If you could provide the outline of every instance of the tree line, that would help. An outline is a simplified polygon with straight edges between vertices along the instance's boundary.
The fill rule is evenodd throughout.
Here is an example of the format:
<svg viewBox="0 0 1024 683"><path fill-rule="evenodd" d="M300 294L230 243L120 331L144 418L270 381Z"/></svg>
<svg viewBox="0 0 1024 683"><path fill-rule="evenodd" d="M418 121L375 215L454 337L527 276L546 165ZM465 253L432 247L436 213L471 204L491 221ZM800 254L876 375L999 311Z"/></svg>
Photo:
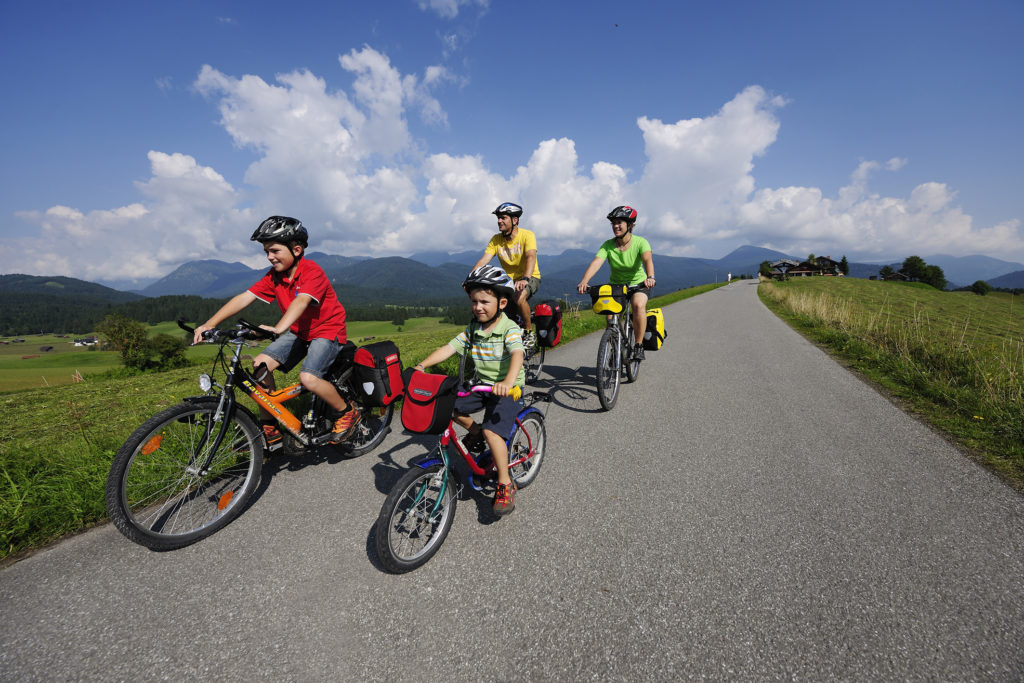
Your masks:
<svg viewBox="0 0 1024 683"><path fill-rule="evenodd" d="M118 316L150 325L165 321L181 319L197 324L207 321L227 300L206 298L193 295L170 295L116 304L90 296L75 296L71 297L0 290L0 297L3 301L0 311L0 335L7 336L43 333L66 334L84 334L96 331L101 322L110 316ZM440 316L447 317L450 308L456 307L465 318L464 305L456 306L437 305L407 305L364 304L345 306L348 321L390 321L401 325L407 318ZM275 324L280 318L280 312L276 304L264 305L253 304L240 316L256 324Z"/></svg>

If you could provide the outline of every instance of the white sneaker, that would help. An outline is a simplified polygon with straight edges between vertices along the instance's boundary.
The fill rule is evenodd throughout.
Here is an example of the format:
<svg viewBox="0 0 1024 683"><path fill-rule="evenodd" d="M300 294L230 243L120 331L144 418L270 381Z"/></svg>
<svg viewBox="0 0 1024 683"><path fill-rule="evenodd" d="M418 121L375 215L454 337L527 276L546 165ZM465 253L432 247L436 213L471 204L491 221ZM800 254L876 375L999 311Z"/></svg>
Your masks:
<svg viewBox="0 0 1024 683"><path fill-rule="evenodd" d="M524 347L524 350L528 352L534 350L537 344L536 334L531 330L529 331L524 331L522 338L522 342Z"/></svg>

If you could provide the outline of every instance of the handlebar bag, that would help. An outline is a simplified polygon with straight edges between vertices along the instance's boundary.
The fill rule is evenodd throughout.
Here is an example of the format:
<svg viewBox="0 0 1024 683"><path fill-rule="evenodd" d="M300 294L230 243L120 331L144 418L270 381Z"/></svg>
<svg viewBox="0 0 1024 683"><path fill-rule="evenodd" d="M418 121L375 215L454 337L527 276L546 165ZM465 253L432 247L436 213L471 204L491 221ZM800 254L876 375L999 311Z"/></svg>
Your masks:
<svg viewBox="0 0 1024 683"><path fill-rule="evenodd" d="M561 339L562 327L562 311L559 301L544 300L535 306L532 317L533 323L536 330L538 342L542 346L550 348L557 346Z"/></svg>
<svg viewBox="0 0 1024 683"><path fill-rule="evenodd" d="M404 387L400 355L397 345L391 341L386 340L365 345L356 350L354 356L354 373L357 386L362 389L365 404L369 406L383 407L388 405L401 395Z"/></svg>
<svg viewBox="0 0 1024 683"><path fill-rule="evenodd" d="M644 349L649 350L659 350L667 336L667 332L665 328L664 318L661 307L660 308L647 309L647 321L644 335L643 344Z"/></svg>
<svg viewBox="0 0 1024 683"><path fill-rule="evenodd" d="M616 285L606 284L600 286L596 293L592 291L591 294L593 305L593 312L600 314L618 314L624 309L627 292L627 285Z"/></svg>
<svg viewBox="0 0 1024 683"><path fill-rule="evenodd" d="M446 429L452 419L458 388L458 382L455 378L440 374L430 374L417 371L413 368L409 368L402 374L405 383L404 400L402 410L402 423L404 428L410 432L426 434L440 434Z"/></svg>

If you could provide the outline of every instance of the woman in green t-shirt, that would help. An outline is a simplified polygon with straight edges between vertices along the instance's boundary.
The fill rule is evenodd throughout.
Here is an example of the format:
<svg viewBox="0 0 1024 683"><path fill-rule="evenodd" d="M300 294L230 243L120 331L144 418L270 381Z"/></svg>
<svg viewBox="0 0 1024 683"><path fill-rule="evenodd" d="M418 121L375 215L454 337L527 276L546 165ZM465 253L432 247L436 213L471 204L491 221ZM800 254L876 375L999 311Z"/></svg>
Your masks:
<svg viewBox="0 0 1024 683"><path fill-rule="evenodd" d="M646 304L655 282L652 252L649 242L642 237L633 235L633 228L638 215L636 210L628 206L618 206L608 214L614 237L604 242L584 274L577 288L580 294L586 293L590 280L606 260L611 268L610 284L640 286L631 297L633 325L636 336L633 356L633 360L644 360L644 352L642 344L646 326Z"/></svg>

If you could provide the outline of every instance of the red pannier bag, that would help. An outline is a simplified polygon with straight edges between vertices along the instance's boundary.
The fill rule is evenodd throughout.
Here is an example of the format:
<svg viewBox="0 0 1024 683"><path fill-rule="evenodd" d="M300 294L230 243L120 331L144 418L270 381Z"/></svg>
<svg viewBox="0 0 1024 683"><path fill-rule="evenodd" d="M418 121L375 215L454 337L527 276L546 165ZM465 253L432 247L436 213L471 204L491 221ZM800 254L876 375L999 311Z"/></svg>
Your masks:
<svg viewBox="0 0 1024 683"><path fill-rule="evenodd" d="M562 325L562 313L559 301L544 300L535 306L532 317L537 336L538 342L541 346L550 348L555 346L561 341Z"/></svg>
<svg viewBox="0 0 1024 683"><path fill-rule="evenodd" d="M354 371L356 383L363 390L365 404L372 407L383 407L388 405L401 395L404 387L399 349L393 341L384 341L372 343L356 349L354 355Z"/></svg>
<svg viewBox="0 0 1024 683"><path fill-rule="evenodd" d="M441 374L430 374L418 371L409 367L403 374L405 385L404 400L402 408L402 423L404 428L411 432L426 434L440 434L446 429L452 419L458 388L457 379Z"/></svg>

